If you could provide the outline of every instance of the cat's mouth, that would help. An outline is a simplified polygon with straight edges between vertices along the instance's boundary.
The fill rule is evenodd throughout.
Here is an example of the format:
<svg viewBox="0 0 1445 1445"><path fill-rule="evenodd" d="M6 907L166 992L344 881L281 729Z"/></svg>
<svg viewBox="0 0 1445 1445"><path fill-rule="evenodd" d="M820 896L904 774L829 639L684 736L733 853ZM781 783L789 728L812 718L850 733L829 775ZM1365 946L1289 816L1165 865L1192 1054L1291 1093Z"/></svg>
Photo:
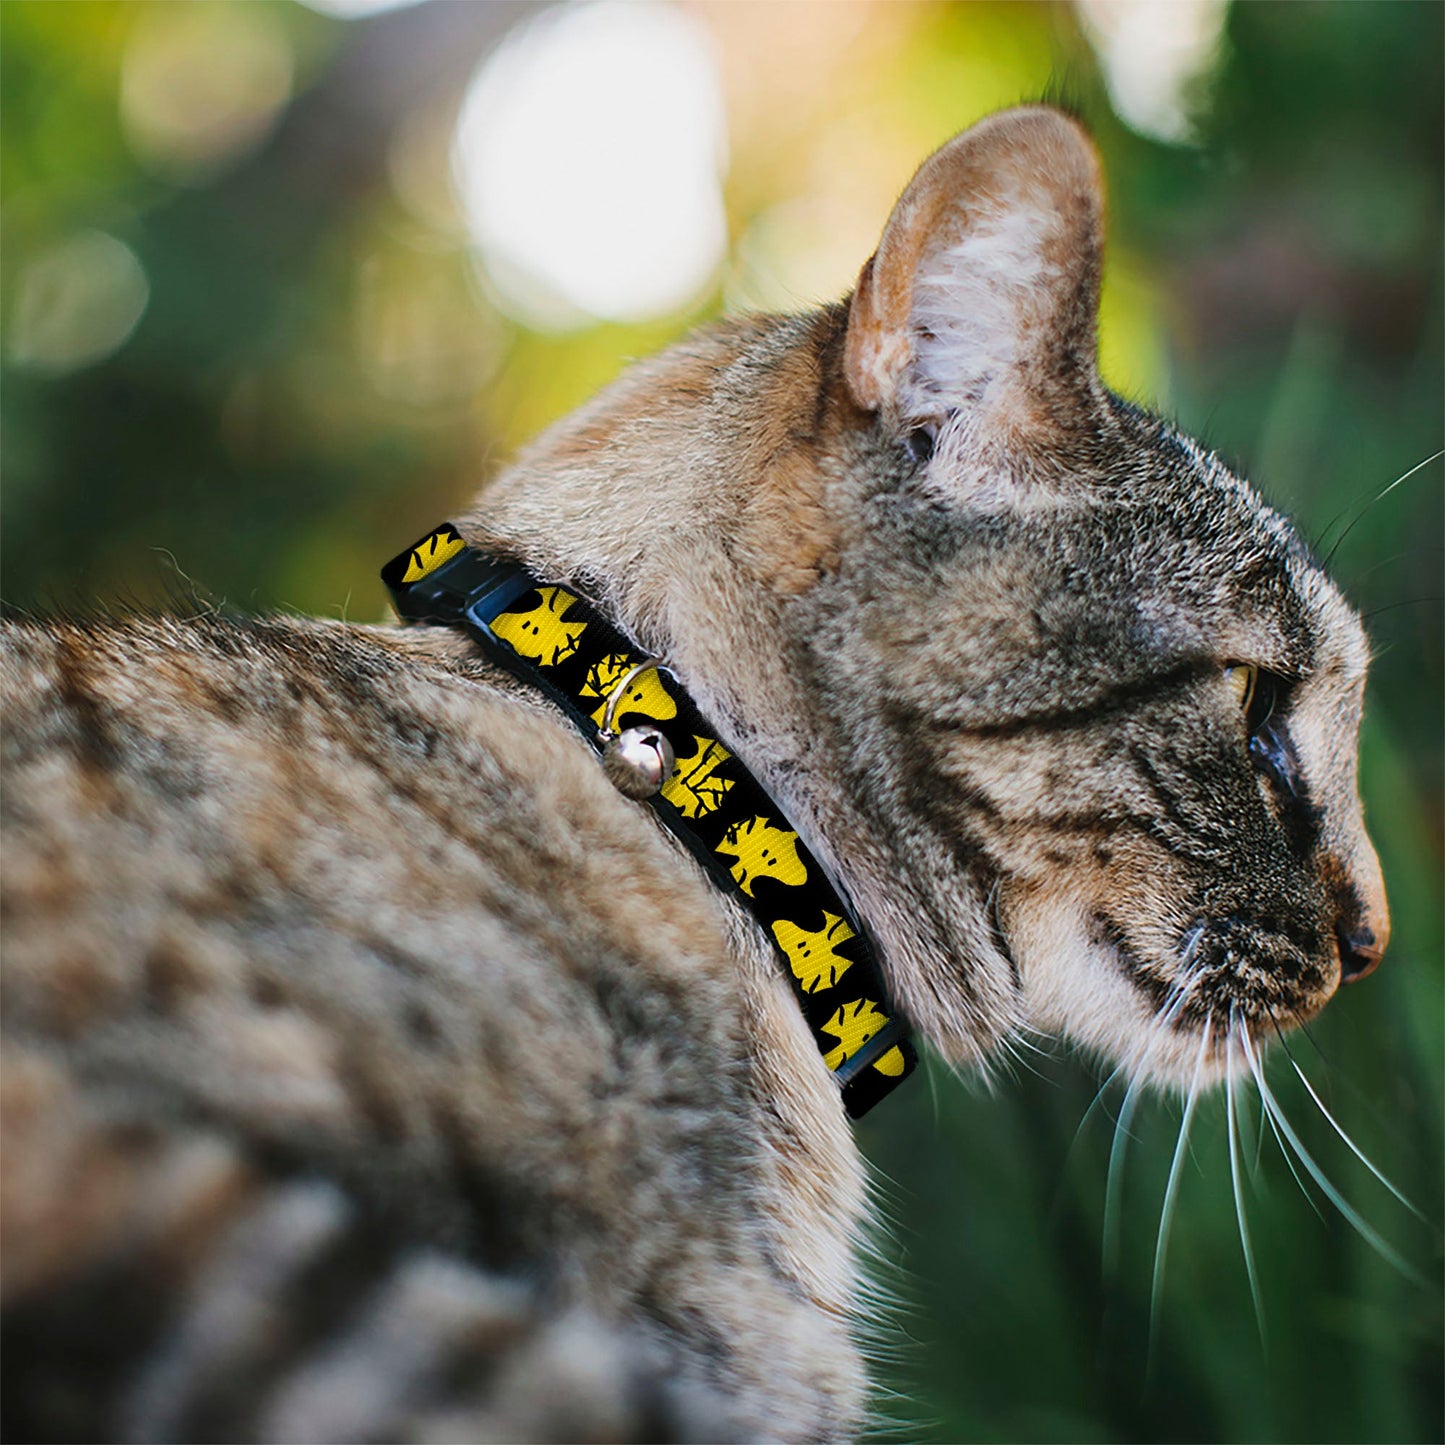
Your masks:
<svg viewBox="0 0 1445 1445"><path fill-rule="evenodd" d="M1105 913L1095 913L1090 924L1094 943L1103 945L1132 982L1152 1003L1159 1026L1196 1037L1206 1032L1222 1042L1242 1025L1258 1040L1308 1022L1324 1007L1338 986L1342 974L1338 959L1314 927L1287 920L1264 921L1243 915L1195 919L1182 933L1174 950L1164 958L1151 958L1131 943L1124 928Z"/></svg>
<svg viewBox="0 0 1445 1445"><path fill-rule="evenodd" d="M1022 999L1029 1025L1100 1053L1132 1075L1172 1089L1206 1086L1249 1071L1244 1039L1260 1050L1280 1034L1309 1021L1339 986L1340 971L1333 947L1303 927L1243 916L1195 917L1171 936L1140 940L1105 909L1088 910L1055 893L1052 897L1017 898L1004 911L1022 982Z"/></svg>

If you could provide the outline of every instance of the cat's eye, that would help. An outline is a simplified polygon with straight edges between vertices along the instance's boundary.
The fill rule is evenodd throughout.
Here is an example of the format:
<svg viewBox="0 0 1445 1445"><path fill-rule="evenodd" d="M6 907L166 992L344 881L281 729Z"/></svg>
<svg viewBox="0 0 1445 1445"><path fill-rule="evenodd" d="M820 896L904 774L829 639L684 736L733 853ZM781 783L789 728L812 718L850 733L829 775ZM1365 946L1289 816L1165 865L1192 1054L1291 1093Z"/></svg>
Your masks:
<svg viewBox="0 0 1445 1445"><path fill-rule="evenodd" d="M904 446L911 460L917 465L921 465L929 460L934 452L937 433L937 426L931 423L911 429L904 440Z"/></svg>
<svg viewBox="0 0 1445 1445"><path fill-rule="evenodd" d="M1253 736L1273 714L1277 696L1276 680L1273 675L1252 664L1232 664L1224 668L1225 679L1245 719L1247 731Z"/></svg>
<svg viewBox="0 0 1445 1445"><path fill-rule="evenodd" d="M1257 685L1259 673L1255 666L1244 664L1230 665L1224 669L1225 679L1235 697L1237 703L1241 710L1245 711L1249 709Z"/></svg>

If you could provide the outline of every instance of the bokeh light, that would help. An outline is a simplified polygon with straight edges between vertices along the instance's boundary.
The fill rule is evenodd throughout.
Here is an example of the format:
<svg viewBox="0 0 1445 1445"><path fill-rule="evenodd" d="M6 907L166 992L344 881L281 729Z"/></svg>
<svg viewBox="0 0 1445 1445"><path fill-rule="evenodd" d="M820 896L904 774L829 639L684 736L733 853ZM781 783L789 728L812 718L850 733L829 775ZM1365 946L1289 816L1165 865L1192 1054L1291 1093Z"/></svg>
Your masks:
<svg viewBox="0 0 1445 1445"><path fill-rule="evenodd" d="M133 29L123 62L119 103L125 131L137 155L155 169L174 178L201 176L251 150L263 140L292 92L293 56L286 29L266 6L206 1L202 3L164 5L147 10Z"/></svg>
<svg viewBox="0 0 1445 1445"><path fill-rule="evenodd" d="M421 3L423 0L301 0L308 8L333 17L346 20L360 20L390 10L406 8Z"/></svg>
<svg viewBox="0 0 1445 1445"><path fill-rule="evenodd" d="M594 318L633 322L668 314L698 299L719 269L728 239L719 178L725 162L725 120L714 61L704 29L676 8L649 1L600 0L591 4L547 11L506 42L480 70L461 109L455 144L455 175L460 198L496 296L509 313L543 328L567 328Z"/></svg>
<svg viewBox="0 0 1445 1445"><path fill-rule="evenodd" d="M59 374L92 364L114 353L130 337L146 308L150 291L143 268L133 250L115 236L96 230L84 230L58 242L26 263L18 281L7 350L11 363L40 372Z"/></svg>
<svg viewBox="0 0 1445 1445"><path fill-rule="evenodd" d="M1099 51L1111 97L1121 118L1142 134L1173 142L1189 140L1192 129L1191 107L1199 100L1195 92L1218 63L1229 0L1076 0L1086 29Z"/></svg>

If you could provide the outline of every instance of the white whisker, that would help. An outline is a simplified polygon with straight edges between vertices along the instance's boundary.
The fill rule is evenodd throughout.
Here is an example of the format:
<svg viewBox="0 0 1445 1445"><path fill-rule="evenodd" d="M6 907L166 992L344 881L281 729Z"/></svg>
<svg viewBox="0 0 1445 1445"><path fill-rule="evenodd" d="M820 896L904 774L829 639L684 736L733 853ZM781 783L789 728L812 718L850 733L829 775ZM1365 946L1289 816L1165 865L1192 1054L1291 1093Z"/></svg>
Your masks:
<svg viewBox="0 0 1445 1445"><path fill-rule="evenodd" d="M1262 1115L1266 1121L1283 1158L1303 1196L1317 1216L1323 1221L1324 1215L1296 1167L1292 1156L1270 1110L1261 1092L1260 1096Z"/></svg>
<svg viewBox="0 0 1445 1445"><path fill-rule="evenodd" d="M1140 1097L1139 1079L1130 1080L1116 1121L1107 1170L1102 1243L1102 1265L1105 1278L1114 1278L1117 1267L1120 1240L1121 1202L1124 1162L1131 1133L1133 1117Z"/></svg>
<svg viewBox="0 0 1445 1445"><path fill-rule="evenodd" d="M1052 1050L1036 1042L1021 1030L1014 1030L1010 1036L1013 1041L1018 1047L1025 1048L1043 1058L1053 1057Z"/></svg>
<svg viewBox="0 0 1445 1445"><path fill-rule="evenodd" d="M1326 568L1347 537L1370 510L1393 491L1424 468L1445 455L1445 451L1438 451L1413 466L1374 496L1354 517L1332 544L1321 565Z"/></svg>
<svg viewBox="0 0 1445 1445"><path fill-rule="evenodd" d="M1120 1064L1115 1067L1102 1082L1080 1119L1069 1147L1069 1154L1073 1153L1086 1126L1100 1105L1106 1093L1115 1080L1124 1069L1124 1065Z"/></svg>
<svg viewBox="0 0 1445 1445"><path fill-rule="evenodd" d="M1260 1129L1264 1126L1255 1120L1248 1106L1246 1085L1249 1081L1247 1074L1237 1078L1235 1119L1239 1136L1241 1167L1243 1174L1257 1190L1259 1183L1259 1165L1261 1149ZM1231 1038L1228 1044L1228 1052L1231 1058L1238 1051L1235 1041Z"/></svg>
<svg viewBox="0 0 1445 1445"><path fill-rule="evenodd" d="M1163 1290L1168 1240L1193 1118L1199 1095L1199 1081L1210 1038L1211 1021L1207 1019L1201 1035L1200 1047L1191 1081L1164 1195L1156 1244L1150 1307L1150 1354L1151 1360L1156 1335L1160 1302Z"/></svg>
<svg viewBox="0 0 1445 1445"><path fill-rule="evenodd" d="M1226 1067L1226 1104L1231 1180L1241 1243L1262 1346L1268 1351L1268 1344L1264 1310L1244 1204L1241 1182L1240 1153L1236 1117L1237 1098L1233 1071ZM1234 1031L1232 1027L1226 1041L1232 1046Z"/></svg>
<svg viewBox="0 0 1445 1445"><path fill-rule="evenodd" d="M1026 1071L1038 1078L1057 1087L1057 1080L1051 1079L1040 1070L1033 1063L1020 1049L1018 1037L1014 1035L1006 1035L1000 1041L1000 1048L1016 1068ZM1035 1052L1042 1057L1046 1056L1043 1051L1035 1048Z"/></svg>
<svg viewBox="0 0 1445 1445"><path fill-rule="evenodd" d="M1251 1178L1258 1178L1261 1165L1263 1147L1266 1129L1266 1113L1261 1099L1258 1121L1252 1124L1255 1141L1254 1155L1251 1167Z"/></svg>
<svg viewBox="0 0 1445 1445"><path fill-rule="evenodd" d="M1317 1185L1345 1219L1379 1254L1405 1277L1423 1288L1428 1288L1423 1278L1379 1234L1360 1214L1328 1179L1299 1139L1269 1089L1257 1059L1245 1035L1245 1052L1267 1110L1280 1131L1288 1141L1300 1162Z"/></svg>
<svg viewBox="0 0 1445 1445"><path fill-rule="evenodd" d="M1266 1103L1263 1092L1257 1088L1261 1113L1260 1140L1262 1148L1264 1129L1266 1124L1297 1186L1315 1214L1323 1221L1324 1215L1297 1169L1288 1147ZM1249 1053L1247 1028L1241 1038L1252 1074L1258 1075L1259 1067Z"/></svg>
<svg viewBox="0 0 1445 1445"><path fill-rule="evenodd" d="M1393 1196L1419 1220L1428 1223L1426 1215L1384 1175L1354 1142L1328 1109L1298 1063L1286 1047L1286 1053L1292 1065L1308 1093L1324 1117L1356 1157Z"/></svg>

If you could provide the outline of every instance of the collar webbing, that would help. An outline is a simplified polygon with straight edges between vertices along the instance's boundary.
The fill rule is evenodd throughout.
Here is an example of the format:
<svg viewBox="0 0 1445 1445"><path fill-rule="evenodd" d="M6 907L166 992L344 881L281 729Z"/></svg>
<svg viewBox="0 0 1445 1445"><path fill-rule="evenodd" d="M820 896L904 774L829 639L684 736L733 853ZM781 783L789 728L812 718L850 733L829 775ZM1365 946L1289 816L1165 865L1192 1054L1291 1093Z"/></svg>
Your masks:
<svg viewBox="0 0 1445 1445"><path fill-rule="evenodd" d="M849 1116L859 1118L915 1070L917 1060L903 1021L890 1006L873 950L853 913L776 804L739 760L725 749L678 681L653 667L630 682L616 712L618 729L650 723L664 731L676 752L677 766L660 793L648 800L658 816L692 852L720 888L744 904L770 934L826 1065L838 1080ZM589 603L567 588L543 583L523 567L470 549L449 523L436 529L383 567L381 575L403 620L459 626L498 664L551 697L596 748L606 700L630 670L648 659Z"/></svg>

